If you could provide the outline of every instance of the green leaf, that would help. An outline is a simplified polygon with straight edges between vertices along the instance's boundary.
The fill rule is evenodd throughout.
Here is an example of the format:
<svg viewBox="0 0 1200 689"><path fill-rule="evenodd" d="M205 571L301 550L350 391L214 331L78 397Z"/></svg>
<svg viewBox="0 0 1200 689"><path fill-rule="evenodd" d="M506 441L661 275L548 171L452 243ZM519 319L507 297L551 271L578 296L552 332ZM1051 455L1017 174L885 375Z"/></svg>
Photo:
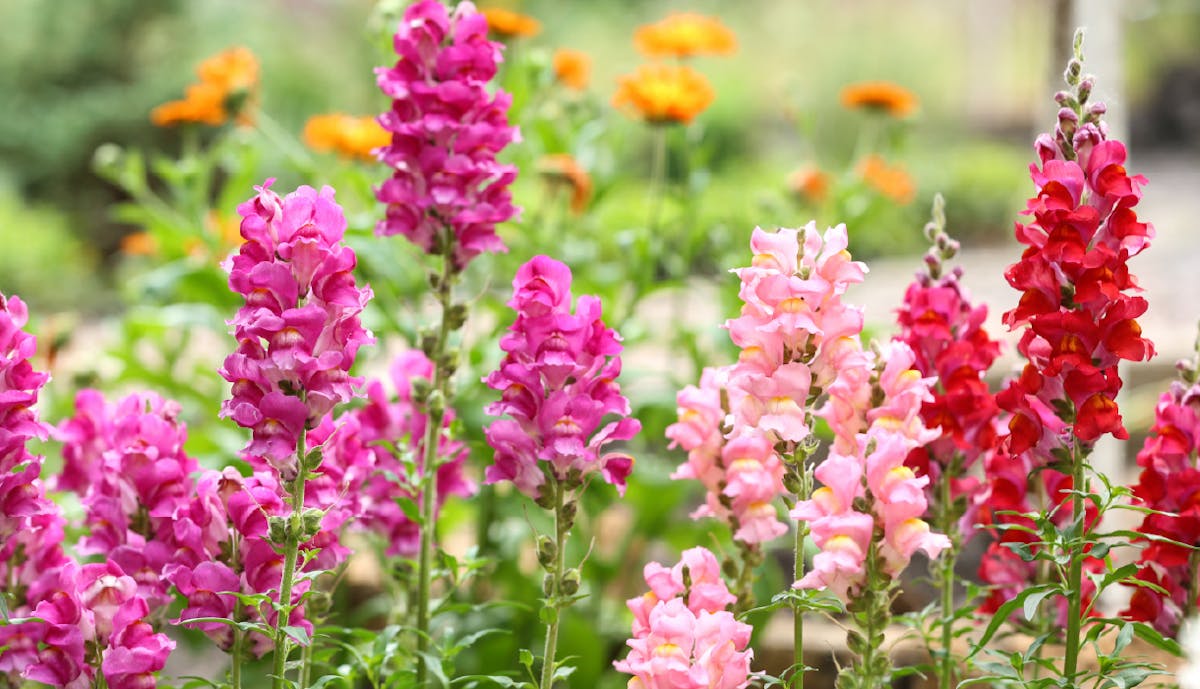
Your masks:
<svg viewBox="0 0 1200 689"><path fill-rule="evenodd" d="M490 683L505 689L524 689L534 687L531 683L516 680L510 677L503 675L467 675L454 678L451 682L451 684L471 682L473 687L477 683Z"/></svg>
<svg viewBox="0 0 1200 689"><path fill-rule="evenodd" d="M1141 666L1135 666L1133 667L1126 667L1109 674L1106 678L1106 682L1104 686L1111 686L1120 689L1130 689L1137 686L1143 682L1146 678L1155 673L1152 669Z"/></svg>
<svg viewBox="0 0 1200 689"><path fill-rule="evenodd" d="M283 632L300 646L307 646L310 642L309 636L306 630L302 627L291 625L287 625L281 628Z"/></svg>
<svg viewBox="0 0 1200 689"><path fill-rule="evenodd" d="M413 499L405 496L395 497L394 501L408 519L415 524L419 526L423 524L423 519L420 513L419 507Z"/></svg>
<svg viewBox="0 0 1200 689"><path fill-rule="evenodd" d="M1052 590L1044 590L1032 594L1025 598L1023 605L1023 610L1024 616L1027 621L1031 621L1036 613L1041 602L1048 596L1055 592Z"/></svg>
<svg viewBox="0 0 1200 689"><path fill-rule="evenodd" d="M442 666L441 659L429 653L420 654L421 662L424 662L431 675L437 678L442 687L449 687L450 683Z"/></svg>
<svg viewBox="0 0 1200 689"><path fill-rule="evenodd" d="M1057 587L1047 584L1037 586L1025 589L1012 599L1001 605L993 615L981 638L976 642L976 646L968 656L968 659L973 657L982 650L999 629L1018 608L1023 605L1025 600L1032 595L1047 591L1053 592Z"/></svg>
<svg viewBox="0 0 1200 689"><path fill-rule="evenodd" d="M1110 572L1106 573L1100 587L1102 589L1106 588L1112 584L1133 577L1139 571L1139 566L1134 563L1130 563Z"/></svg>
<svg viewBox="0 0 1200 689"><path fill-rule="evenodd" d="M532 651L523 648L519 650L519 663L532 673L532 670L534 662L534 657Z"/></svg>
<svg viewBox="0 0 1200 689"><path fill-rule="evenodd" d="M1132 639L1135 631L1132 624L1125 624L1122 627L1114 643L1113 654L1114 656L1118 655L1128 646Z"/></svg>
<svg viewBox="0 0 1200 689"><path fill-rule="evenodd" d="M1177 641L1173 639L1165 637L1151 626L1141 622L1133 622L1134 632L1137 637L1150 644L1177 657L1182 657L1183 653L1181 648Z"/></svg>

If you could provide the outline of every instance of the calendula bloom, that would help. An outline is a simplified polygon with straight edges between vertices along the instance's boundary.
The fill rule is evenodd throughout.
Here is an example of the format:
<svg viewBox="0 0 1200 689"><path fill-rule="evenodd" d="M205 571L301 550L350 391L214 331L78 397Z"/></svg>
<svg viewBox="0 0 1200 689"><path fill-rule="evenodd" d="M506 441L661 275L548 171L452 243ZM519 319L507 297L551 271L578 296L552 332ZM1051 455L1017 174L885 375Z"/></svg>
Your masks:
<svg viewBox="0 0 1200 689"><path fill-rule="evenodd" d="M582 51L564 48L559 48L553 55L552 64L556 79L568 88L579 91L586 89L590 79L592 60L588 54Z"/></svg>
<svg viewBox="0 0 1200 689"><path fill-rule="evenodd" d="M200 82L187 86L184 99L165 103L156 107L151 114L151 121L158 126L171 126L182 123L201 123L217 127L235 117L242 123L249 122L249 101L257 87L259 66L254 54L242 46L224 51L204 60L197 69Z"/></svg>
<svg viewBox="0 0 1200 689"><path fill-rule="evenodd" d="M688 124L711 104L716 94L704 75L685 65L648 64L638 67L633 74L620 77L617 90L612 101L614 107L654 124L673 123Z"/></svg>
<svg viewBox="0 0 1200 689"><path fill-rule="evenodd" d="M494 35L502 39L536 36L541 30L541 23L533 17L508 9L496 7L486 7L478 10L486 19L487 29Z"/></svg>
<svg viewBox="0 0 1200 689"><path fill-rule="evenodd" d="M263 458L289 481L298 468L297 445L302 430L314 428L333 408L355 396L353 388L359 381L348 375L359 347L374 340L362 327L358 317L371 294L370 288L357 288L353 274L357 256L341 242L347 223L328 186L319 192L305 185L283 199L270 190L271 180L258 189L258 195L239 207L244 245L226 264L230 288L247 299L231 323L238 346L219 372L233 385L230 399L222 405L222 414L254 432L245 452Z"/></svg>
<svg viewBox="0 0 1200 689"><path fill-rule="evenodd" d="M409 6L393 42L400 59L393 68L376 68L378 86L393 100L391 110L380 116L380 123L393 137L379 159L394 169L392 177L376 189L376 198L387 206L386 216L375 228L380 235L401 234L426 251L441 251L447 239L452 239L455 262L460 269L481 252L506 250L494 227L518 213L512 205L509 187L517 173L515 166L497 163L496 154L520 137L515 127L508 126L507 112L512 96L498 89L493 96L487 83L495 76L502 46L486 39L487 22L470 2L458 3L452 15L437 0L424 0Z"/></svg>
<svg viewBox="0 0 1200 689"><path fill-rule="evenodd" d="M786 180L786 187L800 199L814 203L821 203L827 198L832 182L830 175L811 165L797 169L789 174Z"/></svg>
<svg viewBox="0 0 1200 689"><path fill-rule="evenodd" d="M869 81L849 85L842 89L840 98L843 106L850 109L863 109L882 112L894 117L903 118L915 112L919 104L918 98L910 91L894 83L885 81Z"/></svg>
<svg viewBox="0 0 1200 689"><path fill-rule="evenodd" d="M616 380L621 370L620 336L601 321L601 302L595 297L581 296L572 314L571 275L569 267L547 256L537 256L520 268L513 282L514 296L507 304L517 312L517 319L499 343L506 354L498 369L483 379L489 387L501 393L501 399L488 405L485 411L492 416L506 415L511 418L496 420L486 430L487 441L495 451L494 463L485 470L486 482L510 481L529 497L536 497L546 479L543 471L552 471L559 481L567 482L569 476L585 477L596 472L623 494L627 477L633 468L633 457L620 452L604 453L605 444L631 439L641 428L639 420L629 417L631 409Z"/></svg>
<svg viewBox="0 0 1200 689"><path fill-rule="evenodd" d="M313 116L307 121L303 133L303 139L309 147L319 152L333 152L345 158L356 158L364 160L375 160L374 151L390 143L391 137L373 117L359 117L338 113Z"/></svg>
<svg viewBox="0 0 1200 689"><path fill-rule="evenodd" d="M867 184L884 196L902 205L910 203L914 200L916 191L914 182L912 178L903 166L889 164L879 156L873 154L866 157L858 166L858 173Z"/></svg>
<svg viewBox="0 0 1200 689"><path fill-rule="evenodd" d="M153 256L157 254L159 250L157 241L148 233L143 231L129 233L123 237L120 243L120 252L128 256Z"/></svg>
<svg viewBox="0 0 1200 689"><path fill-rule="evenodd" d="M632 636L627 643L631 650L625 659L614 662L616 670L633 675L629 683L631 687L670 687L684 689L744 689L751 681L750 666L754 653L748 646L752 627L737 620L727 607L736 601L721 578L720 566L714 554L700 546L683 552L680 563L669 569L658 563L648 563L643 572L650 591L626 602L633 615Z"/></svg>
<svg viewBox="0 0 1200 689"><path fill-rule="evenodd" d="M685 58L703 54L716 55L729 55L737 49L736 35L717 18L690 12L686 13L672 13L660 21L639 27L634 34L634 43L638 50L648 57L668 57Z"/></svg>
<svg viewBox="0 0 1200 689"><path fill-rule="evenodd" d="M538 161L537 169L553 187L566 186L570 192L570 210L576 214L581 214L586 210L592 194L592 181L590 176L584 168L569 154L550 154L544 156Z"/></svg>

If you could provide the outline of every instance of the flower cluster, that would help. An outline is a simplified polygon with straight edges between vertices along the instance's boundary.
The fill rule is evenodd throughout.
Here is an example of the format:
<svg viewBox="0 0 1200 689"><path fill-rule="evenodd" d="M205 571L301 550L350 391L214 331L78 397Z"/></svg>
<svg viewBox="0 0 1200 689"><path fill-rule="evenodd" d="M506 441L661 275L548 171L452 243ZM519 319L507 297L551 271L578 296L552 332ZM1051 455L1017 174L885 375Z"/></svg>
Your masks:
<svg viewBox="0 0 1200 689"><path fill-rule="evenodd" d="M629 685L647 688L670 687L685 689L744 689L751 681L750 665L754 652L747 648L752 630L750 626L737 620L726 608L736 600L724 583L717 558L705 548L697 547L683 552L679 563L670 569L654 562L645 566L644 577L651 591L626 603L633 614L632 637L626 642L631 650L626 658L613 664L617 670L633 675Z"/></svg>
<svg viewBox="0 0 1200 689"><path fill-rule="evenodd" d="M418 553L419 526L407 517L396 499L401 496L411 499L419 505L423 498L418 491L419 476L409 476L404 464L405 455L413 457L419 472L425 455L423 445L428 418L413 399L414 383L431 379L434 365L421 351L411 350L398 355L390 369L390 377L398 399L390 402L382 380L370 380L366 388L368 402L365 406L346 412L335 422L328 420L312 432L312 441L325 445L325 459L309 483L306 499L311 505L324 509L344 512L343 522L353 518L353 526L381 534L388 544L387 554L410 557ZM453 495L464 497L474 494L476 487L463 473L467 453L465 444L439 433L437 492L438 507ZM447 429L454 420L453 410L447 409L443 425Z"/></svg>
<svg viewBox="0 0 1200 689"><path fill-rule="evenodd" d="M790 516L808 522L816 543L821 550L814 559L813 569L793 586L800 588L827 587L845 601L856 595L867 580L868 558L878 558L884 576L895 577L904 569L917 549L934 558L951 543L945 535L932 533L923 518L928 505L924 490L930 478L918 475L904 463L912 449L934 441L939 432L926 428L920 416L923 404L933 399L929 392L930 381L914 370L915 356L907 344L894 341L883 346L875 362L853 367L867 371L864 431L855 433L854 445L835 443L826 459L816 468L815 475L823 484L808 500L797 503ZM840 439L863 427L858 415L838 414L831 402L822 412ZM841 432L839 425L848 421L850 427ZM833 396L840 380L830 388Z"/></svg>
<svg viewBox="0 0 1200 689"><path fill-rule="evenodd" d="M475 256L486 251L504 251L504 245L495 232L495 225L515 216L509 186L517 175L516 167L497 163L496 154L520 137L516 129L509 126L506 112L512 98L502 91L490 95L487 84L495 75L502 46L487 40L488 21L468 2L459 3L451 16L438 0L423 0L408 7L393 43L400 58L394 67L376 69L379 88L394 101L391 110L380 116L380 123L391 135L390 145L381 150L380 159L395 171L376 191L377 199L388 207L376 230L383 235L401 234L429 253L447 250L452 239L455 265L461 269Z"/></svg>
<svg viewBox="0 0 1200 689"><path fill-rule="evenodd" d="M706 503L691 514L693 518L714 517L727 519L733 516L728 507L731 499L722 493L727 484L726 471L722 456L725 440L722 426L727 415L723 400L728 368L705 368L702 373L699 387L688 385L677 394L678 421L666 428L666 435L671 441L671 448L680 447L688 453L688 459L672 474L671 479L691 479L700 481L706 489Z"/></svg>
<svg viewBox="0 0 1200 689"><path fill-rule="evenodd" d="M270 190L270 179L256 197L239 206L243 246L227 263L230 287L247 300L230 323L239 346L226 360L220 374L232 384L232 397L223 404L222 413L254 433L245 453L262 458L289 480L298 473L297 448L301 433L316 426L336 405L353 397L352 386L358 382L348 375L359 347L373 340L360 324L359 315L371 295L370 288L357 288L353 274L357 259L353 250L340 244L347 223L328 186L319 192L305 185L283 199Z"/></svg>
<svg viewBox="0 0 1200 689"><path fill-rule="evenodd" d="M1157 511L1146 515L1138 530L1145 535L1169 540L1151 539L1140 555L1137 579L1162 589L1164 594L1147 586L1137 586L1122 616L1151 624L1164 634L1176 635L1185 616L1196 609L1198 563L1191 547L1200 546L1200 470L1195 462L1200 446L1200 383L1196 382L1194 364L1184 361L1185 381L1174 381L1157 403L1154 426L1136 460L1142 471L1133 491L1140 504Z"/></svg>
<svg viewBox="0 0 1200 689"><path fill-rule="evenodd" d="M1154 233L1151 224L1139 222L1134 208L1140 199L1145 178L1125 173L1126 149L1121 142L1108 139L1102 103L1083 109L1092 87L1089 78L1079 84L1077 96L1061 93L1059 102L1075 106L1062 108L1054 138L1043 133L1034 145L1041 162L1030 167L1037 194L1029 200L1026 213L1033 221L1016 225L1016 238L1027 247L1020 260L1006 270L1007 282L1022 293L1018 306L1004 314L1003 321L1012 329L1024 328L1017 348L1028 361L1024 373L997 396L1000 407L1011 412L1009 450L1014 455L1031 451L1044 462L1055 448L1070 448L1072 436L1089 448L1104 433L1127 439L1115 398L1121 386L1117 364L1122 360L1137 361L1149 359L1155 351L1135 319L1147 311L1146 299L1129 294L1138 287L1126 264L1147 246ZM1047 411L1062 419L1063 423L1046 423Z"/></svg>
<svg viewBox="0 0 1200 689"><path fill-rule="evenodd" d="M740 526L735 537L747 543L761 543L783 534L787 528L777 517L774 499L783 493L784 464L775 447L779 442L793 448L809 438L811 421L807 408L815 393L830 386L846 366L846 342L854 339L862 328L862 311L843 304L841 298L848 286L863 279L866 266L849 258L845 226L829 229L822 235L812 223L801 230L782 229L772 234L756 228L751 238L752 265L735 271L741 280L739 296L744 301L740 316L725 323L732 340L742 350L737 363L728 369L729 438L722 451L725 484L722 494L729 499L729 507Z"/></svg>
<svg viewBox="0 0 1200 689"><path fill-rule="evenodd" d="M508 480L529 496L536 497L548 470L559 480L577 484L584 476L598 471L623 494L626 478L632 469L633 458L623 453L603 453L605 444L630 439L640 430L640 421L628 417L631 410L616 381L621 369L619 334L602 323L600 299L581 295L572 314L571 273L567 266L546 256L536 256L518 270L513 282L514 294L508 305L517 312L517 319L499 343L506 354L498 369L483 379L489 387L501 393L501 399L487 406L487 414L512 417L495 421L485 430L488 442L495 451L494 463L485 470L488 483ZM615 415L620 418L601 427L604 418Z"/></svg>
<svg viewBox="0 0 1200 689"><path fill-rule="evenodd" d="M249 123L250 101L257 86L259 66L256 57L244 46L226 50L202 61L196 71L200 81L187 87L184 99L167 102L156 107L151 113L151 121L156 125L162 127L186 123L198 123L214 126L222 125L232 117L237 117L240 123Z"/></svg>

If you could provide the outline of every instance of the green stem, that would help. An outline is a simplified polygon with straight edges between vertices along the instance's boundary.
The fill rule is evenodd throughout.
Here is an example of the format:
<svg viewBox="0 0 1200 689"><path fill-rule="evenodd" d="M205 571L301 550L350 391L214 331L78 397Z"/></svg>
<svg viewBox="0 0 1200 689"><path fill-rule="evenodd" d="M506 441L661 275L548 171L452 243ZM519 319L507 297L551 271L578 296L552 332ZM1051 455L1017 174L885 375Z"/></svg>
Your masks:
<svg viewBox="0 0 1200 689"><path fill-rule="evenodd" d="M941 668L939 675L939 689L950 689L954 683L955 665L951 650L954 622L954 593L955 571L959 545L959 541L954 530L956 518L951 487L957 465L956 461L949 466L944 467L939 478L938 515L938 527L950 539L951 545L940 557L940 580L939 584L941 599L940 621L941 629L941 654L939 661Z"/></svg>
<svg viewBox="0 0 1200 689"><path fill-rule="evenodd" d="M1082 587L1082 567L1085 556L1084 552L1086 527L1084 523L1084 499L1081 494L1085 483L1085 464L1086 454L1076 441L1072 453L1072 489L1077 492L1072 501L1073 509L1072 513L1074 538L1069 545L1069 570L1065 584L1068 591L1068 608L1063 677L1070 685L1074 685L1080 648Z"/></svg>
<svg viewBox="0 0 1200 689"><path fill-rule="evenodd" d="M654 125L653 130L653 155L651 165L651 177L649 190L650 198L648 206L647 228L651 237L657 233L659 224L666 177L667 129L665 125Z"/></svg>
<svg viewBox="0 0 1200 689"><path fill-rule="evenodd" d="M805 670L803 628L803 613L798 604L793 604L793 651L794 671L792 685L792 689L803 689ZM799 581L804 575L804 545L808 530L808 522L798 521L796 527L794 546L794 554L793 581Z"/></svg>
<svg viewBox="0 0 1200 689"><path fill-rule="evenodd" d="M291 652L290 638L284 630L290 623L291 613L293 609L292 598L301 533L303 529L302 517L307 470L305 466L306 446L306 430L302 430L297 443L297 474L291 485L290 494L292 511L287 526L287 532L284 550L284 564L274 636L275 647L273 657L273 689L283 689L286 683L285 675L287 659Z"/></svg>
<svg viewBox="0 0 1200 689"><path fill-rule="evenodd" d="M230 679L232 689L242 689L242 665L244 653L244 646L245 632L235 626L233 630L233 640L231 650L231 662ZM230 552L231 567L234 572L240 574L241 570L240 557L240 540L238 532L234 529L231 533ZM233 619L236 623L242 621L242 607L240 603L234 607Z"/></svg>
<svg viewBox="0 0 1200 689"><path fill-rule="evenodd" d="M302 650L301 662L298 687L304 689L310 686L310 682L313 648L313 643L310 641L309 645L304 646Z"/></svg>
<svg viewBox="0 0 1200 689"><path fill-rule="evenodd" d="M567 528L563 513L564 499L564 490L562 482L553 478L554 483L555 499L555 553L551 583L547 598L546 606L551 610L550 620L548 624L543 656L543 664L539 689L552 689L559 627L559 619L562 611L561 586L564 576L565 564L564 566Z"/></svg>
<svg viewBox="0 0 1200 689"><path fill-rule="evenodd" d="M445 412L448 381L446 366L446 353L450 330L450 316L452 292L454 245L447 230L442 248L443 264L436 291L440 312L439 328L429 355L433 362L433 370L424 439L421 481L422 518L418 559L417 638L417 686L423 688L429 685L427 665L431 645L430 626L430 603L432 596L432 563L433 539L436 529L438 449Z"/></svg>

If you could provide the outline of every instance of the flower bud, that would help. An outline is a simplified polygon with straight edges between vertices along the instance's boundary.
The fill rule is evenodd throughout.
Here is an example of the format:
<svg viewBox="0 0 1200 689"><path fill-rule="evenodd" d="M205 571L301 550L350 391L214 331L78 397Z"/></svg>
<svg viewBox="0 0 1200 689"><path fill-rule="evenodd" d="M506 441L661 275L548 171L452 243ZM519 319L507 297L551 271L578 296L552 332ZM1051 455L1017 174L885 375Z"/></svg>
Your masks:
<svg viewBox="0 0 1200 689"><path fill-rule="evenodd" d="M553 540L544 534L540 534L537 539L537 555L539 563L547 570L552 568L557 555L557 547Z"/></svg>
<svg viewBox="0 0 1200 689"><path fill-rule="evenodd" d="M321 509L309 508L302 513L303 540L307 540L312 538L320 532L324 513Z"/></svg>
<svg viewBox="0 0 1200 689"><path fill-rule="evenodd" d="M578 592L581 582L581 576L579 570L575 568L571 568L566 571L560 584L560 589L562 594L570 596Z"/></svg>
<svg viewBox="0 0 1200 689"><path fill-rule="evenodd" d="M271 516L268 519L268 540L273 543L282 544L288 540L288 521L287 517Z"/></svg>
<svg viewBox="0 0 1200 689"><path fill-rule="evenodd" d="M545 597L550 598L554 593L555 574L551 573L546 573L543 578L543 592Z"/></svg>

